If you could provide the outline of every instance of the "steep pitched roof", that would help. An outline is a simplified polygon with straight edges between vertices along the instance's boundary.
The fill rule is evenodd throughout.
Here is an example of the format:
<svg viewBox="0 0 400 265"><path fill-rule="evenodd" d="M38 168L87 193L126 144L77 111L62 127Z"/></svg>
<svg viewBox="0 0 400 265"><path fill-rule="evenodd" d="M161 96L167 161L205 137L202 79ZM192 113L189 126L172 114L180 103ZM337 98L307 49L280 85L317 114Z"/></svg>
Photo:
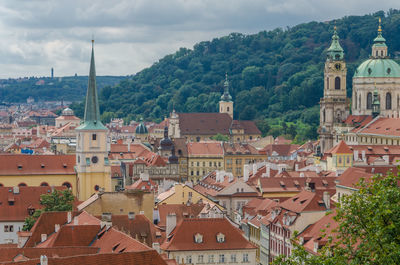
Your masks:
<svg viewBox="0 0 400 265"><path fill-rule="evenodd" d="M227 113L178 113L180 131L182 135L215 135L219 133L224 135L228 135L232 119Z"/></svg>
<svg viewBox="0 0 400 265"><path fill-rule="evenodd" d="M299 213L307 211L323 211L327 210L327 208L322 199L322 197L320 193L313 192L309 191L303 191L298 194L279 204L279 206L285 209L289 210L293 212Z"/></svg>
<svg viewBox="0 0 400 265"><path fill-rule="evenodd" d="M336 145L326 152L326 153L335 154L352 154L353 152L347 144L342 140Z"/></svg>
<svg viewBox="0 0 400 265"><path fill-rule="evenodd" d="M39 209L43 207L40 203L40 196L43 194L48 194L52 192L52 188L47 186L31 187L23 186L25 187L15 187L18 191L16 194L13 187L0 187L0 221L4 222L7 221L24 221L25 218L28 217L28 209ZM66 187L57 187L54 189L61 190L67 189Z"/></svg>
<svg viewBox="0 0 400 265"><path fill-rule="evenodd" d="M198 251L205 250L227 250L250 249L256 249L255 246L245 239L241 231L235 227L225 218L195 218L193 219L183 219L172 232L172 235L161 245L161 249L168 251L189 251L194 250ZM204 237L202 243L196 243L194 240L194 236L198 233ZM225 236L225 240L221 243L217 242L216 236L221 233Z"/></svg>

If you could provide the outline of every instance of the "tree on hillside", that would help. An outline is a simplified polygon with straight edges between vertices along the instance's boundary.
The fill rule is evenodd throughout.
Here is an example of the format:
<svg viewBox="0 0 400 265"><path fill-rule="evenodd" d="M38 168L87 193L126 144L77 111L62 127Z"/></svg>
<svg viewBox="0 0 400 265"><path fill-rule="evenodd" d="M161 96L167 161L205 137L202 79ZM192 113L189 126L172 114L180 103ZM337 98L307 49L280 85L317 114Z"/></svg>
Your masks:
<svg viewBox="0 0 400 265"><path fill-rule="evenodd" d="M26 218L23 227L23 231L28 231L32 228L36 221L40 216L42 212L53 211L71 211L73 208L73 202L75 198L70 189L66 189L61 191L54 189L53 193L47 194L41 194L40 204L44 206L42 209L36 209L33 215Z"/></svg>
<svg viewBox="0 0 400 265"><path fill-rule="evenodd" d="M279 257L273 264L330 264L334 265L339 264L400 264L400 191L399 187L400 179L400 172L396 175L390 173L385 177L377 175L368 181L362 179L358 185L359 190L350 195L344 196L341 201L337 206L335 219L340 225L333 235L326 235L321 230L321 237L327 238L328 243L321 249L318 256L311 255L295 240L293 254L289 257Z"/></svg>

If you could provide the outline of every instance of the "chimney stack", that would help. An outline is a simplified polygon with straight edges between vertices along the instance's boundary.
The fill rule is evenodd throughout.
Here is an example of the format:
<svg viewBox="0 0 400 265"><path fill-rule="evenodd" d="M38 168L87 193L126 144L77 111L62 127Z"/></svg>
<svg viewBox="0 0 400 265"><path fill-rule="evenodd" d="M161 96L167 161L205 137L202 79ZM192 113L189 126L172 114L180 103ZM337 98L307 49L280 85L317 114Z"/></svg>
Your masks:
<svg viewBox="0 0 400 265"><path fill-rule="evenodd" d="M72 219L72 212L68 211L70 212L67 212L67 223L71 223Z"/></svg>
<svg viewBox="0 0 400 265"><path fill-rule="evenodd" d="M269 177L267 178L271 177L271 171L270 173L271 169L270 166L266 166L266 177Z"/></svg>
<svg viewBox="0 0 400 265"><path fill-rule="evenodd" d="M257 168L258 170L257 165L256 163L253 163L253 172L252 170L254 176L257 172Z"/></svg>
<svg viewBox="0 0 400 265"><path fill-rule="evenodd" d="M79 221L77 216L76 215L73 219L73 225L76 225L74 226L79 225Z"/></svg>
<svg viewBox="0 0 400 265"><path fill-rule="evenodd" d="M359 155L359 151L358 150L354 150L353 156L353 160L356 161L358 160Z"/></svg>
<svg viewBox="0 0 400 265"><path fill-rule="evenodd" d="M55 224L55 233L57 233L60 229L60 224Z"/></svg>
<svg viewBox="0 0 400 265"><path fill-rule="evenodd" d="M330 209L330 196L328 191L324 191L323 196L323 200L327 209Z"/></svg>
<svg viewBox="0 0 400 265"><path fill-rule="evenodd" d="M41 242L43 242L47 240L47 234L41 234Z"/></svg>
<svg viewBox="0 0 400 265"><path fill-rule="evenodd" d="M40 265L48 265L48 259L46 255L41 255L40 258Z"/></svg>
<svg viewBox="0 0 400 265"><path fill-rule="evenodd" d="M362 158L363 162L366 162L366 154L365 150L362 150Z"/></svg>

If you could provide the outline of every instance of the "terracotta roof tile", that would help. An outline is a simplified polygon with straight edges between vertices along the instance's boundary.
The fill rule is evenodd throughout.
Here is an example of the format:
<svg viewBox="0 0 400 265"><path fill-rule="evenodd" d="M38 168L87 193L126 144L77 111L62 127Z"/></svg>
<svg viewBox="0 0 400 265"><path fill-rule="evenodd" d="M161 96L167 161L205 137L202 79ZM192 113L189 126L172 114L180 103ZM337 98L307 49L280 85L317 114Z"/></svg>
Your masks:
<svg viewBox="0 0 400 265"><path fill-rule="evenodd" d="M211 250L248 249L255 249L256 247L245 239L241 231L232 225L227 219L223 218L216 219L210 218L197 218L193 219L184 219L177 225L169 239L161 245L161 249L168 251L189 251L194 250L198 251L205 250ZM203 237L203 243L196 243L194 240L194 234L200 233ZM216 235L222 233L225 237L225 241L221 243L217 242Z"/></svg>

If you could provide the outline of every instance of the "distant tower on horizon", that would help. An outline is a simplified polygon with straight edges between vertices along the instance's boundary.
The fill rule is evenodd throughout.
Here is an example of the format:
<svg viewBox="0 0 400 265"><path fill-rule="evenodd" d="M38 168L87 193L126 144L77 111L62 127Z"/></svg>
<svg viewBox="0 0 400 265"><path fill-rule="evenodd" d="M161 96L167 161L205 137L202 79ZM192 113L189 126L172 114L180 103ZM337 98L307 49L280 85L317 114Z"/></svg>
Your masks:
<svg viewBox="0 0 400 265"><path fill-rule="evenodd" d="M52 66L51 71L51 79L55 78L54 77L54 69Z"/></svg>

